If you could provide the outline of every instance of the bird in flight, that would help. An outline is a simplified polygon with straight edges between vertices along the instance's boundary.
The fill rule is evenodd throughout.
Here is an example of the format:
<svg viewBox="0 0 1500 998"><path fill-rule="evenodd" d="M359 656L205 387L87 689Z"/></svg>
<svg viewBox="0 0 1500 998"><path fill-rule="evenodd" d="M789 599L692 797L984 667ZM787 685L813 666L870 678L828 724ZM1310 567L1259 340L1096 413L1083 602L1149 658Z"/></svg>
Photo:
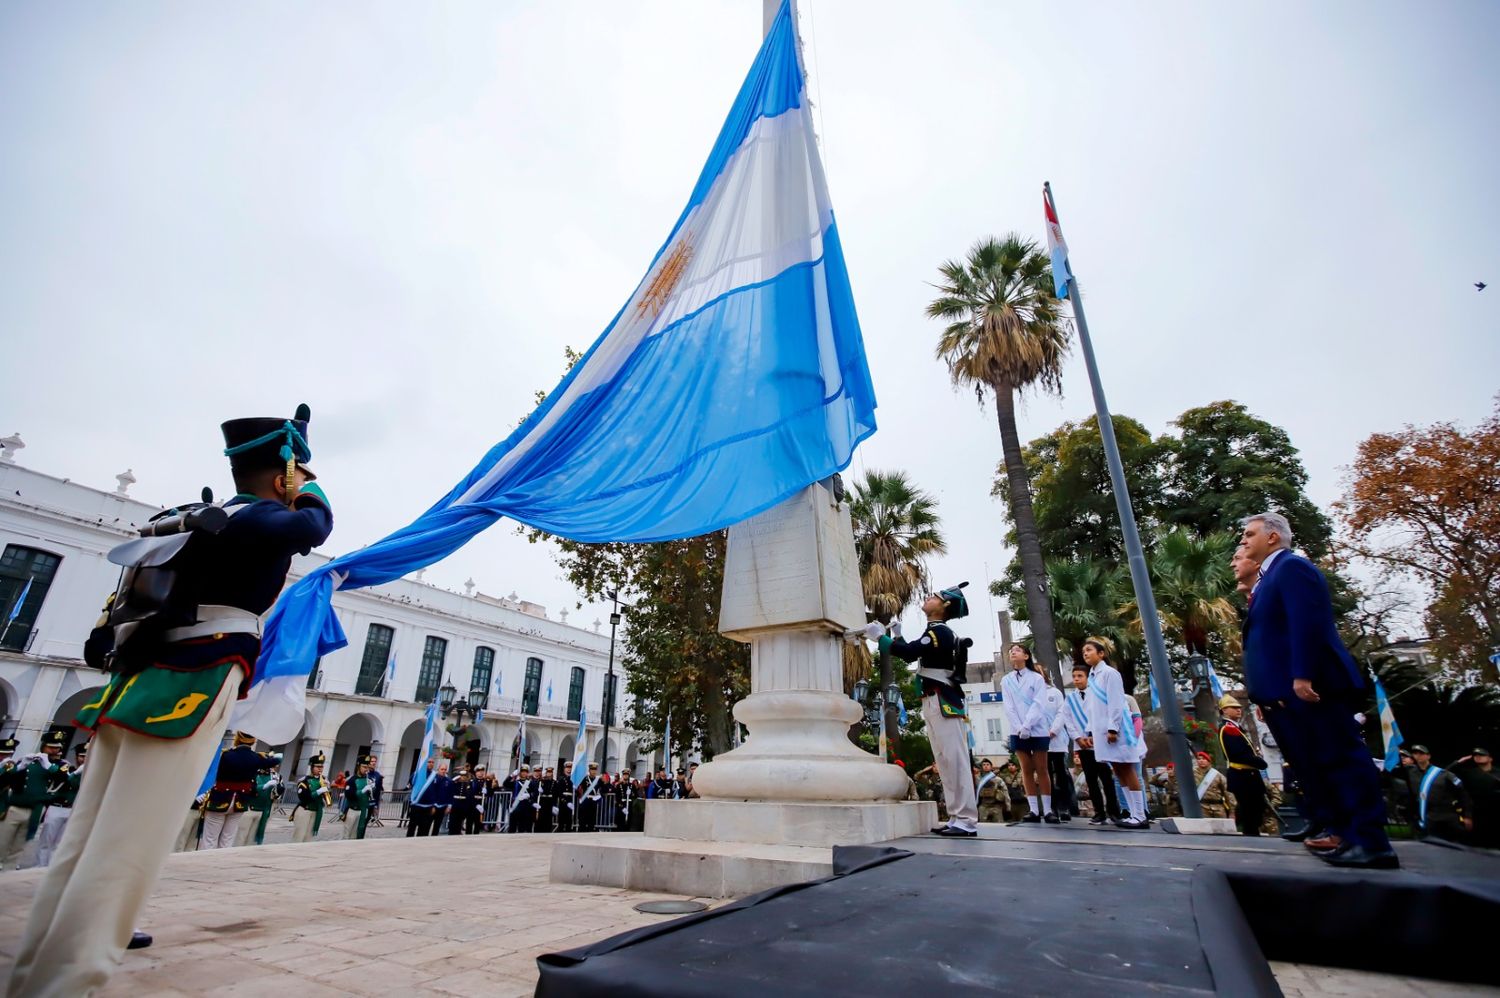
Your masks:
<svg viewBox="0 0 1500 998"><path fill-rule="evenodd" d="M1475 282L1475 286L1478 291L1483 291L1488 285L1484 282Z"/></svg>

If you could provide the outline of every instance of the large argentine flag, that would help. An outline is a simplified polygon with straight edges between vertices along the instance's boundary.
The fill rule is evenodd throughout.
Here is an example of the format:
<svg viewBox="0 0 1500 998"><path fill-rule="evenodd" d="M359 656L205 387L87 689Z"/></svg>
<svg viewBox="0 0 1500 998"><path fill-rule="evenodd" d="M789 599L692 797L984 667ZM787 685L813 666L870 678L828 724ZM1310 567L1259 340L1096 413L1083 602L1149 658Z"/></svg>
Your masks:
<svg viewBox="0 0 1500 998"><path fill-rule="evenodd" d="M315 659L348 643L329 603L333 590L382 584L441 559L503 516L574 540L645 542L699 535L745 519L847 466L856 444L875 430L875 401L838 234L814 137L790 3L785 1L752 66L684 209L639 285L588 352L530 417L419 519L377 543L328 563L290 588L269 616L255 684L232 723L275 744L292 738L301 724L306 677ZM650 127L662 119L653 113L637 127Z"/></svg>
<svg viewBox="0 0 1500 998"><path fill-rule="evenodd" d="M411 785L409 799L414 802L419 800L432 776L426 769L427 760L435 757L438 750L437 737L439 708L435 698L427 709L425 728L422 743L415 760L413 773L410 781Z"/></svg>

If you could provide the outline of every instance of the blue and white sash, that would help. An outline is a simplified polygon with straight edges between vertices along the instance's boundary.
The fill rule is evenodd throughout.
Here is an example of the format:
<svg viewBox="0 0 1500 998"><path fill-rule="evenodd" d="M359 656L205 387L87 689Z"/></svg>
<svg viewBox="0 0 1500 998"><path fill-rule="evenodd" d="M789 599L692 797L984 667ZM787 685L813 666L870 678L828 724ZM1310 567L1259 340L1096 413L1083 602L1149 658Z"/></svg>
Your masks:
<svg viewBox="0 0 1500 998"><path fill-rule="evenodd" d="M1083 709L1081 695L1076 691L1071 691L1064 696L1073 716L1086 736L1088 733L1088 725L1086 715Z"/></svg>
<svg viewBox="0 0 1500 998"><path fill-rule="evenodd" d="M976 788L976 795L997 775L992 771L983 776Z"/></svg>
<svg viewBox="0 0 1500 998"><path fill-rule="evenodd" d="M1127 712L1123 719L1122 729L1118 732L1127 746L1135 746L1138 740L1134 727L1133 719ZM1109 701L1103 690L1091 677L1089 681L1089 688L1101 702L1107 711L1109 708Z"/></svg>
<svg viewBox="0 0 1500 998"><path fill-rule="evenodd" d="M1430 789L1440 773L1445 772L1438 766L1429 766L1421 781L1419 791L1419 826L1425 829L1428 797Z"/></svg>

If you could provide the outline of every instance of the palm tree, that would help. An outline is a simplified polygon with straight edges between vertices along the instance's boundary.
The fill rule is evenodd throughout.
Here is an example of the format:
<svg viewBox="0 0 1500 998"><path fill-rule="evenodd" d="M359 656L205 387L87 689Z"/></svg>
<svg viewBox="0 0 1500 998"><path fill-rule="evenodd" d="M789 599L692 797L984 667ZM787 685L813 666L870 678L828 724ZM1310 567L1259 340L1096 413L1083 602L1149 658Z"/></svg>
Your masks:
<svg viewBox="0 0 1500 998"><path fill-rule="evenodd" d="M939 295L926 307L927 316L947 322L935 352L947 365L955 385L973 386L982 399L986 386L994 393L1014 525L1016 530L1028 611L1037 653L1061 686L1046 575L1015 418L1016 395L1033 385L1060 394L1061 364L1068 350L1069 326L1054 292L1048 257L1035 243L1012 232L1001 241L991 237L977 241L963 261L948 261L940 267Z"/></svg>
<svg viewBox="0 0 1500 998"><path fill-rule="evenodd" d="M1050 600L1056 632L1059 657L1066 656L1071 663L1082 663L1082 644L1091 636L1099 636L1111 641L1123 656L1125 646L1131 643L1119 610L1121 593L1128 585L1124 570L1089 558L1075 560L1049 559L1047 565L1050 588Z"/></svg>
<svg viewBox="0 0 1500 998"><path fill-rule="evenodd" d="M946 552L946 544L940 532L935 500L928 494L912 485L904 473L867 470L863 481L852 485L851 512L865 602L875 619L885 624L922 596L928 583L925 558ZM855 679L869 671L869 660L862 646L846 646L844 664L846 693L852 691ZM881 688L888 688L892 681L890 656L881 657ZM887 705L887 730L895 731L899 708L893 703Z"/></svg>
<svg viewBox="0 0 1500 998"><path fill-rule="evenodd" d="M1233 534L1220 532L1201 537L1188 530L1178 528L1162 536L1153 552L1150 567L1152 586L1164 635L1190 655L1208 656L1211 650L1221 651L1220 662L1239 655L1240 617L1233 601L1235 582L1228 562L1237 540ZM1123 608L1132 635L1140 636L1144 630L1138 607L1133 598ZM1198 693L1195 711L1199 720L1213 717L1214 702L1204 686Z"/></svg>

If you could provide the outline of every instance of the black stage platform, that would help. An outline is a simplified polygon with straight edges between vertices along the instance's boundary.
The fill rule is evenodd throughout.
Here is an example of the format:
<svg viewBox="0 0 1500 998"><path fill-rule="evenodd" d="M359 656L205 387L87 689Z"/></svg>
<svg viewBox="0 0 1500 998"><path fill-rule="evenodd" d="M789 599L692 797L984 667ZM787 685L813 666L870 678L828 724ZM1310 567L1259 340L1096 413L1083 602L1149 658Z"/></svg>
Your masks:
<svg viewBox="0 0 1500 998"><path fill-rule="evenodd" d="M1280 994L1267 962L1272 959L1483 983L1495 981L1494 965L1482 944L1500 915L1500 857L1418 843L1399 845L1403 871L1366 873L1330 869L1297 845L1270 838L1183 836L1074 826L985 826L980 839L909 838L878 846L837 849L834 878L770 891L706 912L542 958L536 995L563 996L818 995L1009 994Z"/></svg>

